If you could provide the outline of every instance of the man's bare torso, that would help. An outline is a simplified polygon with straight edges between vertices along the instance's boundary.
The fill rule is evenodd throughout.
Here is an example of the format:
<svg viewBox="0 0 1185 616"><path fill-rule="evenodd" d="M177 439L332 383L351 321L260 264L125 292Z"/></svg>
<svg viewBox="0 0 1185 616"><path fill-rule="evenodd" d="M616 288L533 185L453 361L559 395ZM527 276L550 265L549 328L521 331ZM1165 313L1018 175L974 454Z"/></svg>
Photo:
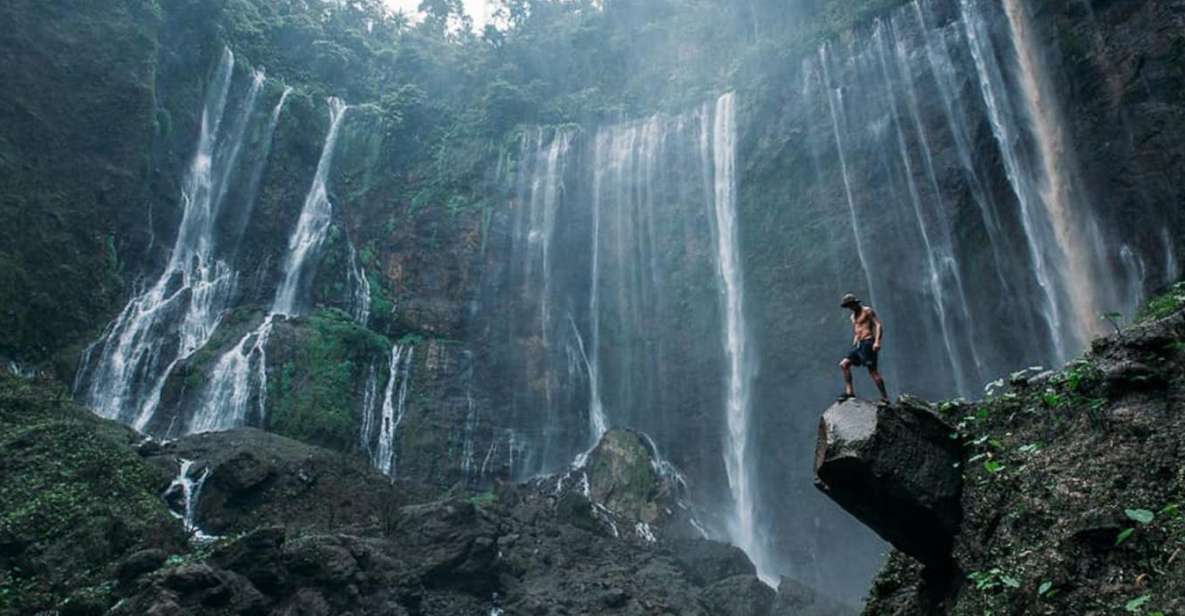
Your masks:
<svg viewBox="0 0 1185 616"><path fill-rule="evenodd" d="M863 307L858 314L853 314L851 318L853 326L854 343L865 340L871 340L875 338L875 332L876 314L872 308L868 307Z"/></svg>

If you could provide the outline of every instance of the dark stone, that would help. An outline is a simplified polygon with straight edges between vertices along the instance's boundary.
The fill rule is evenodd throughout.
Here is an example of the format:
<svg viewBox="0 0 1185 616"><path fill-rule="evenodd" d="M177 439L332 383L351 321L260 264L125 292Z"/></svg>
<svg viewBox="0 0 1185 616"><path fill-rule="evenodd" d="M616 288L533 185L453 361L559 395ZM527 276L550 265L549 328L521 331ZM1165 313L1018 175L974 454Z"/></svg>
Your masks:
<svg viewBox="0 0 1185 616"><path fill-rule="evenodd" d="M163 585L167 588L182 593L189 593L216 587L221 583L214 569L204 564L191 564L178 567L169 571L163 579Z"/></svg>
<svg viewBox="0 0 1185 616"><path fill-rule="evenodd" d="M166 562L168 555L161 549L145 549L131 554L118 564L115 572L116 578L122 585L134 581L143 575L157 570Z"/></svg>
<svg viewBox="0 0 1185 616"><path fill-rule="evenodd" d="M718 581L740 575L756 575L756 568L745 553L740 549L734 546L702 539L671 541L668 546L680 570L696 585L707 586Z"/></svg>
<svg viewBox="0 0 1185 616"><path fill-rule="evenodd" d="M329 604L319 592L311 589L302 589L296 593L285 607L274 612L275 614L285 616L328 616L333 613Z"/></svg>
<svg viewBox="0 0 1185 616"><path fill-rule="evenodd" d="M105 596L97 596L85 594L80 592L73 595L61 607L59 612L61 616L101 616L106 613L109 606Z"/></svg>
<svg viewBox="0 0 1185 616"><path fill-rule="evenodd" d="M266 460L262 459L253 451L240 451L233 457L214 468L214 479L232 493L238 493L250 490L267 480L275 471L273 465Z"/></svg>
<svg viewBox="0 0 1185 616"><path fill-rule="evenodd" d="M1156 389L1163 388L1166 384L1166 379L1164 374L1143 363L1128 360L1106 365L1103 369L1103 379L1108 392L1113 395L1135 390L1145 391L1151 388Z"/></svg>
<svg viewBox="0 0 1185 616"><path fill-rule="evenodd" d="M566 492L560 498L556 506L555 516L558 520L584 530L595 532L599 531L600 525L594 514L592 502L581 494L574 492Z"/></svg>
<svg viewBox="0 0 1185 616"><path fill-rule="evenodd" d="M258 530L248 534L236 541L219 549L212 557L212 561L221 567L244 576L261 591L270 594L276 592L284 583L286 570L281 564L281 548L285 542L286 531L278 526Z"/></svg>
<svg viewBox="0 0 1185 616"><path fill-rule="evenodd" d="M605 607L613 609L617 609L625 606L629 600L629 596L626 592L619 588L614 588L609 590L603 595L601 600Z"/></svg>
<svg viewBox="0 0 1185 616"><path fill-rule="evenodd" d="M769 616L776 597L776 592L753 575L739 575L720 581L708 587L704 593L704 600L713 615L718 616Z"/></svg>
<svg viewBox="0 0 1185 616"><path fill-rule="evenodd" d="M161 445L157 440L150 438L145 438L137 443L133 448L136 453L142 457L152 457L160 454L162 449Z"/></svg>
<svg viewBox="0 0 1185 616"><path fill-rule="evenodd" d="M841 604L827 597L821 595L813 589L791 578L783 577L780 582L774 604L769 616L851 616L859 613L859 609L853 606Z"/></svg>
<svg viewBox="0 0 1185 616"><path fill-rule="evenodd" d="M845 509L899 549L928 565L943 568L950 564L952 547L961 522L962 454L960 441L949 436L954 431L925 404L904 397L896 406L879 408L871 403L854 399L834 404L821 419L815 462L816 486Z"/></svg>

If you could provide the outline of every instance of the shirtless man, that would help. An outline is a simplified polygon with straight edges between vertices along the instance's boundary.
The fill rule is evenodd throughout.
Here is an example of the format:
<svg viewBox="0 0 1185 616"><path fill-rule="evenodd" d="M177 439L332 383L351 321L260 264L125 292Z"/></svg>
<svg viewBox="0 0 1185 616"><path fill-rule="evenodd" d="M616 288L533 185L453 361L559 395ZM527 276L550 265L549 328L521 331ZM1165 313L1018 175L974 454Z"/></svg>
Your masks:
<svg viewBox="0 0 1185 616"><path fill-rule="evenodd" d="M851 370L852 366L866 366L880 393L880 405L889 405L889 400L884 381L878 370L878 358L884 329L881 321L873 309L865 306L853 294L847 294L842 298L841 307L852 310L851 320L853 328L853 347L847 355L840 363L845 382L845 390L838 400L843 401L855 397Z"/></svg>

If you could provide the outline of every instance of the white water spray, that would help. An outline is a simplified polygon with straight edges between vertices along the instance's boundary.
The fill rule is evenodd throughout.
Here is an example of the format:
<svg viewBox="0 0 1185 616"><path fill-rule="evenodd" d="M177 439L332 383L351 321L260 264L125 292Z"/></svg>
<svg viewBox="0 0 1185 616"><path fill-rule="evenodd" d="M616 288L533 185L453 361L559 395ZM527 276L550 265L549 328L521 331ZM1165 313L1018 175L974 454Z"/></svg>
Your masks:
<svg viewBox="0 0 1185 616"><path fill-rule="evenodd" d="M373 450L372 461L373 466L385 475L396 478L396 461L395 440L404 417L411 366L414 358L414 347L405 347L397 344L392 347L387 381L379 419L377 441ZM368 443L371 435L365 433L364 437Z"/></svg>
<svg viewBox="0 0 1185 616"><path fill-rule="evenodd" d="M717 100L712 131L713 179L713 212L716 232L717 262L722 289L724 316L723 338L727 367L726 420L728 431L725 453L725 465L735 509L729 530L731 540L748 554L764 575L766 565L763 548L759 545L756 529L756 503L751 473L750 434L750 396L751 374L748 363L748 341L744 315L743 280L741 268L737 215L735 95L729 92Z"/></svg>
<svg viewBox="0 0 1185 616"><path fill-rule="evenodd" d="M830 75L829 62L826 44L819 49L819 58L835 141L837 149L849 213L858 257L871 303L877 305L875 292L871 281L864 243L855 205L841 129L841 121L843 114L842 90L834 89Z"/></svg>
<svg viewBox="0 0 1185 616"><path fill-rule="evenodd" d="M180 464L180 470L177 478L173 480L165 492L166 496L175 492L180 492L182 503L182 512L170 511L173 515L182 521L184 530L197 541L203 543L218 539L218 537L207 534L201 530L196 520L198 503L203 486L210 473L209 467L203 468L201 475L195 479L191 474L195 461L181 459Z"/></svg>
<svg viewBox="0 0 1185 616"><path fill-rule="evenodd" d="M1058 248L1054 242L1044 242L1040 239L1045 237L1041 201L1032 177L1027 174L1017 151L1020 142L1019 131L1007 110L1007 92L1003 77L994 61L995 50L979 9L973 0L962 0L962 23L976 69L981 92L993 132L1000 149L1008 178L1019 205L1026 240L1035 275L1044 300L1043 317L1047 324L1053 346L1054 356L1053 363L1061 363L1067 359L1069 346L1064 333L1061 302L1053 276L1056 265L1046 248Z"/></svg>
<svg viewBox="0 0 1185 616"><path fill-rule="evenodd" d="M295 316L300 314L299 296L310 260L317 254L326 237L331 219L332 205L328 198L327 182L340 129L348 107L338 99L332 97L329 101L330 113L330 126L313 181L301 211L297 226L290 239L284 266L284 278L277 290L270 310L258 327L244 336L235 347L226 352L217 362L199 408L190 422L188 433L228 430L248 423L251 403L254 398L257 411L256 422L264 426L266 419L267 375L266 347L277 316Z"/></svg>
<svg viewBox="0 0 1185 616"><path fill-rule="evenodd" d="M1036 140L1042 175L1042 200L1054 232L1056 242L1064 258L1064 272L1068 293L1072 300L1071 309L1076 318L1076 329L1083 328L1090 333L1102 333L1098 315L1103 301L1109 298L1099 286L1102 277L1098 273L1096 264L1102 260L1097 250L1101 245L1096 222L1091 216L1080 191L1075 190L1075 165L1068 137L1059 112L1060 106L1048 77L1043 70L1044 65L1026 9L1019 0L1003 0L1020 71L1020 83Z"/></svg>
<svg viewBox="0 0 1185 616"><path fill-rule="evenodd" d="M227 48L212 80L202 112L198 148L182 183L182 218L169 261L157 280L127 304L95 349L99 354L96 362L84 361L83 367L94 371L89 375L79 375L78 384L88 383L80 398L98 414L144 429L155 413L166 380L177 363L205 345L220 321L235 288L237 272L216 254L217 223L239 156L240 148L263 81L263 74L256 71L238 116L227 131L222 129L235 66L234 54Z"/></svg>

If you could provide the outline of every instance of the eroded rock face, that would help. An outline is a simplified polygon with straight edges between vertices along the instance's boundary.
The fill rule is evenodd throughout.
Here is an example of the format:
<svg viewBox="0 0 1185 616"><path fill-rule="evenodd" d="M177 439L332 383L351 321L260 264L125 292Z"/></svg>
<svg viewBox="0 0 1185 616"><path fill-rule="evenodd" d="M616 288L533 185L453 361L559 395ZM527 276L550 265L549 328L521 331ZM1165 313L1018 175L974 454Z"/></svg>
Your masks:
<svg viewBox="0 0 1185 616"><path fill-rule="evenodd" d="M931 566L944 567L949 565L951 549L961 520L960 496L962 489L961 461L962 451L959 441L950 437L953 430L925 404L904 397L896 406L880 408L871 403L854 399L835 404L827 410L820 423L815 463L816 484L818 488L900 550Z"/></svg>

